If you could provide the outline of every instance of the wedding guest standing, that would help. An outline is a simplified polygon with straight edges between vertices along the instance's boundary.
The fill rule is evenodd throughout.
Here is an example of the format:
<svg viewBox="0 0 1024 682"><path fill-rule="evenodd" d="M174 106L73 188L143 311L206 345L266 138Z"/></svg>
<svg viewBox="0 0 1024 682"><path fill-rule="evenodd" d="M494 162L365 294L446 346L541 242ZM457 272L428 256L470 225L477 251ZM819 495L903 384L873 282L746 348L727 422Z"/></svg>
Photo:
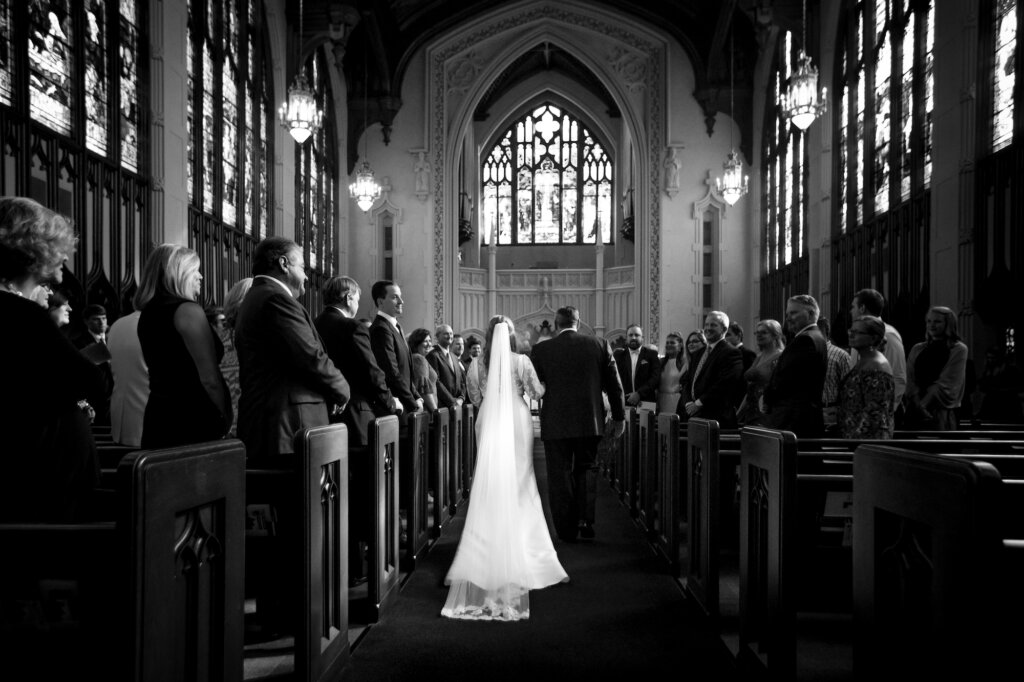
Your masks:
<svg viewBox="0 0 1024 682"><path fill-rule="evenodd" d="M763 395L765 410L764 425L770 428L793 431L798 437L812 438L821 436L824 430L821 398L827 364L826 342L816 323L821 310L815 299L807 293L789 297L786 308L786 324L793 338L780 355Z"/></svg>
<svg viewBox="0 0 1024 682"><path fill-rule="evenodd" d="M939 430L955 430L957 426L957 410L960 406L964 394L968 348L958 336L956 314L949 307L933 306L926 315L926 340L913 346L907 358L907 389L905 395L908 425L917 428Z"/></svg>
<svg viewBox="0 0 1024 682"><path fill-rule="evenodd" d="M137 302L141 311L138 327L138 334L150 379L150 393L145 412L142 437L142 448L159 448L222 439L229 430L232 418L230 395L219 368L223 345L210 326L203 308L197 303L202 281L199 256L194 250L175 244L162 244L152 252L143 270Z"/></svg>
<svg viewBox="0 0 1024 682"><path fill-rule="evenodd" d="M885 343L886 327L880 318L872 316L862 316L853 321L849 333L850 346L858 351L856 363L841 380L838 387L838 401L837 422L841 438L878 439L892 439L894 424L895 382L891 367L882 351Z"/></svg>
<svg viewBox="0 0 1024 682"><path fill-rule="evenodd" d="M673 331L666 336L665 345L665 355L661 360L661 368L658 391L658 412L671 414L675 413L682 388L681 381L687 367L686 359L687 355L683 351L684 341L681 332Z"/></svg>
<svg viewBox="0 0 1024 682"><path fill-rule="evenodd" d="M238 403L241 392L238 357L234 341L234 329L240 306L253 281L250 276L237 282L228 292L223 310L223 320L218 326L214 326L224 346L225 350L220 363L220 368L230 394L233 418L228 437L236 437L237 431Z"/></svg>
<svg viewBox="0 0 1024 682"><path fill-rule="evenodd" d="M413 387L422 398L424 409L430 412L436 412L439 406L437 392L438 375L427 359L433 347L433 342L429 331L424 328L417 328L409 335L408 346L411 352L410 357Z"/></svg>
<svg viewBox="0 0 1024 682"><path fill-rule="evenodd" d="M683 351L685 355L685 372L681 380L682 384L680 399L677 403L677 413L684 422L687 417L685 409L679 409L692 400L691 396L692 374L707 346L707 340L703 331L699 329L690 333L687 337Z"/></svg>
<svg viewBox="0 0 1024 682"><path fill-rule="evenodd" d="M0 362L2 366L0 389L0 431L2 435L3 473L0 477L0 522L71 522L82 517L98 475L95 449L88 416L79 408L79 401L103 394L101 372L73 346L54 324L46 309L33 300L41 283L62 281L62 264L74 254L76 239L69 221L27 197L0 197L0 315L7 333L0 334Z"/></svg>
<svg viewBox="0 0 1024 682"><path fill-rule="evenodd" d="M108 344L110 352L113 383L111 398L111 434L113 442L137 448L141 446L145 411L149 396L149 371L147 367L138 334L138 328L141 312L137 310L116 320L108 332ZM138 306L138 290L136 294L134 305Z"/></svg>
<svg viewBox="0 0 1024 682"><path fill-rule="evenodd" d="M757 348L757 354L754 361L744 375L746 391L737 413L738 425L758 425L764 417L761 405L761 399L770 379L776 363L785 346L782 328L778 321L771 319L758 321L754 331Z"/></svg>

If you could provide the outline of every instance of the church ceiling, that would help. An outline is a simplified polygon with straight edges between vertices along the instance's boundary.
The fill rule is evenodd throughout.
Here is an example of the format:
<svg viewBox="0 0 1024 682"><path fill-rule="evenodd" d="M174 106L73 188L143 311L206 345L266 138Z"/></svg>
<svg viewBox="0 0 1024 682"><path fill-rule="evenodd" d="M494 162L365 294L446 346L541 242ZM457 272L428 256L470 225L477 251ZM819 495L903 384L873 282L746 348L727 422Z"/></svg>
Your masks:
<svg viewBox="0 0 1024 682"><path fill-rule="evenodd" d="M381 123L385 142L389 141L391 122L402 105L400 85L412 54L434 39L492 10L512 4L506 0L305 0L305 35L302 42L305 50L324 40L332 40L350 86L350 139L357 139L362 130L364 105L370 124ZM802 0L590 0L589 4L620 12L665 32L681 46L693 64L696 80L694 95L703 108L708 134L712 133L717 112L729 110L730 36L734 42L734 96L738 122L749 140L752 73L759 50L771 28L801 32ZM497 78L476 110L477 119L487 118L489 105L533 72L546 68L579 82L606 104L609 115L618 115L616 104L595 76L566 52L542 44L526 52ZM297 3L288 3L289 25L297 25ZM820 0L808 0L812 26ZM351 145L350 171L355 161L355 147Z"/></svg>

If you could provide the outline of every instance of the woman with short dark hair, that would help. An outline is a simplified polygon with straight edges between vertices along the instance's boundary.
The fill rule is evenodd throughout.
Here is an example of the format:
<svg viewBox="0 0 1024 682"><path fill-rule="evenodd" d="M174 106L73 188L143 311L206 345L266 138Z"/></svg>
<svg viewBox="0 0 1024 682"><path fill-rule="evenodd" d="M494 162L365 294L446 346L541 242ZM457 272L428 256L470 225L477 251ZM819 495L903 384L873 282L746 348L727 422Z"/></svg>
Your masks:
<svg viewBox="0 0 1024 682"><path fill-rule="evenodd" d="M436 385L437 381L437 374L426 359L433 347L430 331L424 328L417 328L408 337L413 386L423 399L424 403L423 408L430 413L438 410L438 405Z"/></svg>

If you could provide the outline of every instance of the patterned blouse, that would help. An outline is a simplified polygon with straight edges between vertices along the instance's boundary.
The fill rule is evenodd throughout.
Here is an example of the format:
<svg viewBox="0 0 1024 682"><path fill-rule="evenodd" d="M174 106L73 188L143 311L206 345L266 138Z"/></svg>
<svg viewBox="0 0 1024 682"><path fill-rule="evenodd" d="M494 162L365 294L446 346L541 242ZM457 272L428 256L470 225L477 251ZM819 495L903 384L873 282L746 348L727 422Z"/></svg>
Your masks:
<svg viewBox="0 0 1024 682"><path fill-rule="evenodd" d="M877 439L892 439L894 426L893 417L895 406L895 381L890 373L878 369L868 370L851 369L840 382L839 389L838 424L842 438Z"/></svg>

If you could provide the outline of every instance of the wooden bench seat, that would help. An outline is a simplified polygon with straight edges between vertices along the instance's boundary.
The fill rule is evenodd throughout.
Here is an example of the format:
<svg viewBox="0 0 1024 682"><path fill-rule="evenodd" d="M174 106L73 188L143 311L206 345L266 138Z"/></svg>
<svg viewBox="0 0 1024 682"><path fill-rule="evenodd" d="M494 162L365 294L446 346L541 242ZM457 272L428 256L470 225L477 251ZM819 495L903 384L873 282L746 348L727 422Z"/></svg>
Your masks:
<svg viewBox="0 0 1024 682"><path fill-rule="evenodd" d="M1014 665L1021 635L1020 551L1014 551L1022 535L1008 536L1007 517L1024 517L1024 486L1021 481L1004 481L994 468L983 463L875 445L859 447L855 465L856 504L854 510L855 674L861 679L910 675L917 679L994 679L1005 677L1008 667Z"/></svg>
<svg viewBox="0 0 1024 682"><path fill-rule="evenodd" d="M449 496L452 491L451 479L451 432L450 413L448 408L441 408L431 415L430 438L430 451L428 485L433 497L430 505L428 522L432 537L436 538L440 536L443 526L450 520L452 507Z"/></svg>
<svg viewBox="0 0 1024 682"><path fill-rule="evenodd" d="M283 628L295 636L295 675L300 681L336 679L347 664L349 655L348 550L348 430L343 423L301 430L296 434L290 468L270 469L249 468L246 472L246 502L250 515L257 507L273 510L263 516L276 526L272 529L251 527L248 532L247 578L257 574L260 586L276 581L278 590L265 591L261 586L257 594L257 613L262 599L283 601Z"/></svg>
<svg viewBox="0 0 1024 682"><path fill-rule="evenodd" d="M400 434L400 445L398 453L399 493L399 506L404 519L401 570L408 573L413 571L417 562L428 549L431 541L431 532L429 494L430 450L430 430L431 414L422 411L408 416L404 432Z"/></svg>
<svg viewBox="0 0 1024 682"><path fill-rule="evenodd" d="M55 525L35 524L0 525L0 538L6 559L0 563L3 624L0 635L5 647L4 668L6 672L29 671L30 679L86 679L178 681L201 679L241 680L243 636L244 480L245 450L238 440L131 453L118 465L118 517L112 522Z"/></svg>
<svg viewBox="0 0 1024 682"><path fill-rule="evenodd" d="M467 499L470 493L476 461L476 448L477 444L475 424L476 410L472 404L468 403L463 405L462 434L462 447L458 479L461 492L457 499Z"/></svg>

